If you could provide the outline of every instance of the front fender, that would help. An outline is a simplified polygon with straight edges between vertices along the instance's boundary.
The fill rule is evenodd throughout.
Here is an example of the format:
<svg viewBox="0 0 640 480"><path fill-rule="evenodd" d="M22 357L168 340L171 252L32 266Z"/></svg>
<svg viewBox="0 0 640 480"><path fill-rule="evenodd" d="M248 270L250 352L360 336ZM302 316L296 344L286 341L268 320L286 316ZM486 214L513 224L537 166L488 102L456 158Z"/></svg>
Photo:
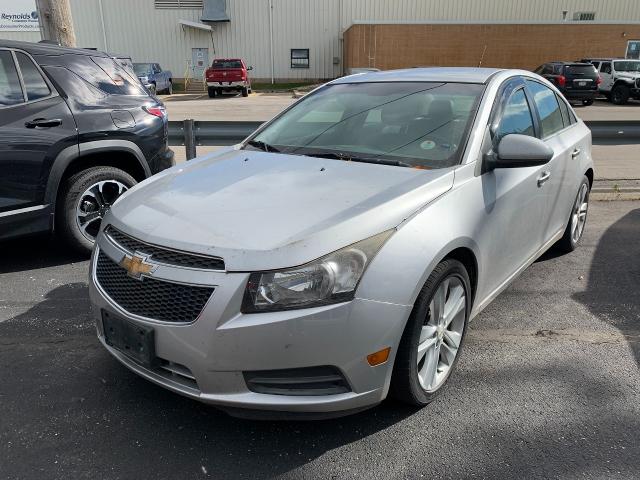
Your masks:
<svg viewBox="0 0 640 480"><path fill-rule="evenodd" d="M387 242L369 266L362 279L356 295L361 298L404 305L413 305L419 293L431 272L449 253L459 248L465 248L471 251L475 257L479 268L480 250L462 216L451 215L450 194L446 193L420 212L399 226L396 232Z"/></svg>

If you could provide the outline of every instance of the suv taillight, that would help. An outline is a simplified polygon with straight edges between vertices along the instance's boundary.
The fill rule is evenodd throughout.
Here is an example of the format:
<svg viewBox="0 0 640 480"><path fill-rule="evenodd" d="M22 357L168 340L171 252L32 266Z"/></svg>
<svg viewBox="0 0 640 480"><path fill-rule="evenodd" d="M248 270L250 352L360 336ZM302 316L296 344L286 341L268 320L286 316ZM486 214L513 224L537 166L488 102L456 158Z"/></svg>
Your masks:
<svg viewBox="0 0 640 480"><path fill-rule="evenodd" d="M602 83L602 79L600 75L597 76L596 85L600 85Z"/></svg>
<svg viewBox="0 0 640 480"><path fill-rule="evenodd" d="M160 106L154 106L150 107L144 106L143 109L144 110L148 113L152 115L160 118L164 118L166 115L166 110L164 107Z"/></svg>
<svg viewBox="0 0 640 480"><path fill-rule="evenodd" d="M558 78L557 76L557 83L559 87L565 87L566 83L566 77L562 75L561 74Z"/></svg>

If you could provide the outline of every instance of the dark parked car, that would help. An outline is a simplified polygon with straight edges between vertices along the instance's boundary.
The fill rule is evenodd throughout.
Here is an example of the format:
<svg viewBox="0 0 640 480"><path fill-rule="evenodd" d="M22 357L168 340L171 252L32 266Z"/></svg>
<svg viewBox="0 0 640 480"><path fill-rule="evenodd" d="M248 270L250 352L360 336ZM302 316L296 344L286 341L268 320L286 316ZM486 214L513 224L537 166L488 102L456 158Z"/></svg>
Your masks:
<svg viewBox="0 0 640 480"><path fill-rule="evenodd" d="M534 72L542 76L554 84L569 101L580 101L584 106L593 104L601 79L595 67L589 63L565 62L549 62L538 67Z"/></svg>
<svg viewBox="0 0 640 480"><path fill-rule="evenodd" d="M172 165L173 153L167 146L168 133L167 118L163 104L148 94L141 84L108 55L100 52L24 42L0 41L0 239L53 230L61 234L75 247L88 251L92 248L102 217L121 194L138 182Z"/></svg>

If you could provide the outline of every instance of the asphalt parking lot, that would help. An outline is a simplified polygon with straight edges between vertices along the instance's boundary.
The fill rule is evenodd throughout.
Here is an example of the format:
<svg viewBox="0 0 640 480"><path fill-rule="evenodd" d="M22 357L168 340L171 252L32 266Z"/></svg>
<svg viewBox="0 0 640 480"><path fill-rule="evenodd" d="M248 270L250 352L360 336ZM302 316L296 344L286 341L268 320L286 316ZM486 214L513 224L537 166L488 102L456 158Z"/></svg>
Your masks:
<svg viewBox="0 0 640 480"><path fill-rule="evenodd" d="M391 402L355 416L331 421L283 423L238 420L153 385L129 372L100 347L90 320L87 290L87 261L70 255L58 243L40 238L4 243L0 252L0 478L10 479L39 478L368 478L640 478L640 202L593 202L582 247L566 257L550 252L532 266L473 322L458 370L444 393L428 407L419 411Z"/></svg>

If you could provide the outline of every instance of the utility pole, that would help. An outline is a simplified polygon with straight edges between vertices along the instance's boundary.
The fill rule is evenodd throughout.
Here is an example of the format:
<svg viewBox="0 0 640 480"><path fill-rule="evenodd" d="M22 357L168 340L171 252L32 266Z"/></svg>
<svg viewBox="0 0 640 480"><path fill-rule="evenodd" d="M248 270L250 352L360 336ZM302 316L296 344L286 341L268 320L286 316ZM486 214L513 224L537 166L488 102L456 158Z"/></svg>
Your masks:
<svg viewBox="0 0 640 480"><path fill-rule="evenodd" d="M36 0L36 4L38 13L42 39L52 41L68 47L76 47L76 39L72 21L71 10L69 0Z"/></svg>

